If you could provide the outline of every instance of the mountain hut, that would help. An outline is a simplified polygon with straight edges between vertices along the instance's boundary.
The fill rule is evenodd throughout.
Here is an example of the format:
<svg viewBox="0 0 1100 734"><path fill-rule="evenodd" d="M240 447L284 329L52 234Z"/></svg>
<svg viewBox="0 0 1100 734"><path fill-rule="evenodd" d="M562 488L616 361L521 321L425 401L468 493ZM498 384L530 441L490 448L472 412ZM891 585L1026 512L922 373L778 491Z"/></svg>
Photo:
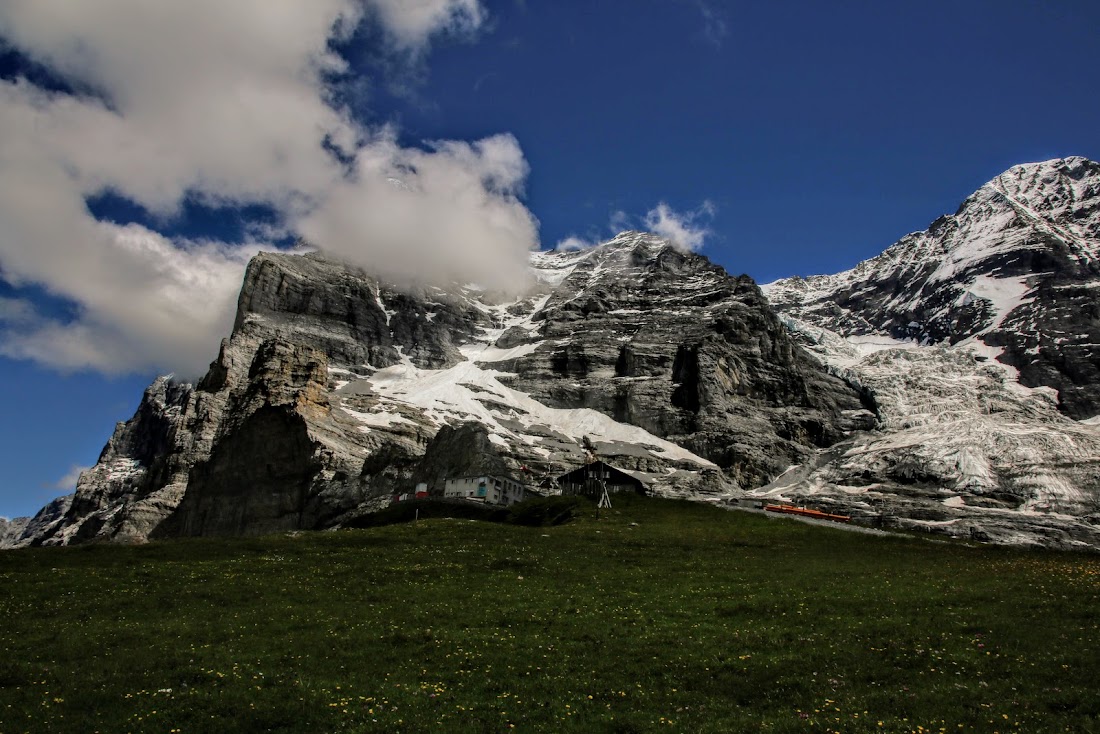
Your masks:
<svg viewBox="0 0 1100 734"><path fill-rule="evenodd" d="M645 487L643 482L634 476L602 461L594 461L558 477L557 482L563 495L581 495L599 499L604 482L609 495L620 492L632 492L645 495Z"/></svg>

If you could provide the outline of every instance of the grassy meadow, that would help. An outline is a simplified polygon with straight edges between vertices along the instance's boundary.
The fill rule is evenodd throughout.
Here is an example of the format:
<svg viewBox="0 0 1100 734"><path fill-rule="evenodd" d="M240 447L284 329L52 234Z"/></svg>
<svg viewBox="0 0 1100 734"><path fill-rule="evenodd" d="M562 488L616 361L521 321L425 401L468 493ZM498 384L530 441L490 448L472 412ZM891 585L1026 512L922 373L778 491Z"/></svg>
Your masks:
<svg viewBox="0 0 1100 734"><path fill-rule="evenodd" d="M93 546L0 552L0 733L20 732L890 732L1100 732L1100 558L858 534L683 502L616 497L616 507L596 518L589 504L575 521L555 527L526 527L441 518L359 530L240 539L161 542L138 547Z"/></svg>

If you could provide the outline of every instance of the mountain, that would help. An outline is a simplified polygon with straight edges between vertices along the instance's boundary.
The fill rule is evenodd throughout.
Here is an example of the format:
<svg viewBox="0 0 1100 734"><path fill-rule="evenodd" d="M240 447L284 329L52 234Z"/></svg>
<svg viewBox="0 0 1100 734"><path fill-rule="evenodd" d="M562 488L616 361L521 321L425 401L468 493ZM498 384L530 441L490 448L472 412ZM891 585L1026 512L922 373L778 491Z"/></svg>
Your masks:
<svg viewBox="0 0 1100 734"><path fill-rule="evenodd" d="M260 253L247 268L233 331L205 376L193 386L162 377L149 386L133 418L117 427L95 467L83 473L64 517L21 539L20 544L65 544L95 540L137 542L156 537L241 534L330 527L385 504L391 494L423 481L438 485L448 472L490 470L514 474L557 475L584 463L587 448L643 480L654 494L713 498L766 482L792 464L874 422L859 391L829 373L793 340L750 278L730 276L700 255L682 253L655 236L629 232L581 253L532 253L530 283L517 284L518 296L490 293L473 283L398 287L319 254Z"/></svg>
<svg viewBox="0 0 1100 734"><path fill-rule="evenodd" d="M461 474L500 473L534 482L578 467L594 452L662 495L732 503L747 496L830 509L869 524L1003 543L1100 550L1100 165L1082 157L1014 167L969 196L957 210L845 273L779 280L762 288L653 235L628 231L599 246L575 252L532 252L529 280L505 295L467 283L396 285L320 254L262 253L248 265L233 329L206 375L193 386L162 377L150 386L133 418L118 425L95 467L81 474L75 495L46 508L6 545L59 545L96 540L138 542L157 537L248 534L341 526L383 506L391 494Z"/></svg>
<svg viewBox="0 0 1100 734"><path fill-rule="evenodd" d="M63 519L70 506L73 494L56 498L43 507L35 516L10 519L0 518L0 548L17 547L29 544L38 538L49 533L52 527Z"/></svg>
<svg viewBox="0 0 1100 734"><path fill-rule="evenodd" d="M877 257L839 274L779 280L762 288L801 344L819 356L832 372L863 388L873 401L880 421L876 430L846 440L793 469L756 494L834 506L853 513L883 516L897 526L1005 542L1098 547L1100 514L1100 280L1100 164L1076 157L1014 167L969 196L954 215L939 218L925 231L908 235Z"/></svg>
<svg viewBox="0 0 1100 734"><path fill-rule="evenodd" d="M927 230L906 236L882 254L839 274L781 280L766 287L770 302L784 314L844 336L885 336L921 344L960 343L982 344L1003 363L1018 369L1020 383L1029 387L1050 386L1058 391L1059 408L1070 417L1082 419L1100 415L1100 214L1100 164L1077 156L1015 167L998 176L966 199L954 215L940 217Z"/></svg>

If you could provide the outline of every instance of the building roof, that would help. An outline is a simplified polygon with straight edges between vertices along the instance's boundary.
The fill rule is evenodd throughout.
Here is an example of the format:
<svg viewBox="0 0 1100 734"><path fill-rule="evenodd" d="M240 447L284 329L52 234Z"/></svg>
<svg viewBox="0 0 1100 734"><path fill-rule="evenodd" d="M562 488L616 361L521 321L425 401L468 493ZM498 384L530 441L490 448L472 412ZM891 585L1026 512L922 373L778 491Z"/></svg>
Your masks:
<svg viewBox="0 0 1100 734"><path fill-rule="evenodd" d="M643 482L635 476L608 464L602 461L596 461L580 467L558 477L557 481L559 485L570 484L583 484L590 479L606 479L611 485L631 485L639 492L644 492L645 486Z"/></svg>

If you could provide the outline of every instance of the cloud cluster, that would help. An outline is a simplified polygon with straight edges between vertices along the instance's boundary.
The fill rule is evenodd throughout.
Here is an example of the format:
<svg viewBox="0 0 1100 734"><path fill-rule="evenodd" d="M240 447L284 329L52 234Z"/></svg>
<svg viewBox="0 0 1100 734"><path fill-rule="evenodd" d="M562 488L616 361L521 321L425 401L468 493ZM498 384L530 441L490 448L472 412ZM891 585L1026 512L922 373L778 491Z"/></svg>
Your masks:
<svg viewBox="0 0 1100 734"><path fill-rule="evenodd" d="M515 137L499 135L471 143L448 141L434 143L426 150L402 148L388 131L360 151L353 175L336 186L322 205L301 221L298 229L310 242L323 243L326 251L356 262L365 250L371 254L370 270L402 283L441 274L505 291L514 291L526 286L529 247L537 241L537 223L518 199L529 169Z"/></svg>
<svg viewBox="0 0 1100 734"><path fill-rule="evenodd" d="M703 247L706 239L712 232L704 222L712 219L716 211L714 205L709 201L705 201L697 209L681 213L676 212L666 202L660 202L645 215L645 225L651 231L671 241L677 248L687 251L697 251Z"/></svg>
<svg viewBox="0 0 1100 734"><path fill-rule="evenodd" d="M392 40L398 47L416 52L423 49L429 35L440 32L462 35L475 33L484 23L486 15L478 0L372 0L371 4L389 33Z"/></svg>
<svg viewBox="0 0 1100 734"><path fill-rule="evenodd" d="M141 205L156 221L170 222L188 198L213 207L266 203L279 213L278 231L303 233L315 244L369 268L382 265L389 274L512 282L516 265L536 241L536 222L519 200L528 167L514 138L498 136L470 143L440 142L414 149L400 147L393 129L369 130L333 103L333 82L350 73L332 43L349 40L362 22L379 22L389 42L403 53L422 54L436 33L473 33L486 18L477 0L194 0L184 3L107 0L89 4L59 0L10 0L0 5L0 37L77 89L79 95L49 91L22 80L0 82L0 277L14 286L34 284L76 306L67 317L39 313L27 299L0 302L0 353L63 367L119 372L153 368L198 375L232 322L234 301L245 262L265 242L232 243L170 239L147 227L98 221L88 210L88 199L107 192Z"/></svg>
<svg viewBox="0 0 1100 734"><path fill-rule="evenodd" d="M642 227L670 241L673 246L684 251L697 251L701 249L712 232L707 224L714 216L717 210L713 203L708 200L703 202L698 208L684 212L678 212L665 202L660 202L646 213L639 224L636 218L621 210L613 212L609 218L609 233L614 234L636 227ZM571 251L580 250L597 245L601 240L597 237L582 237L575 235L570 235L557 243L555 249L561 251Z"/></svg>
<svg viewBox="0 0 1100 734"><path fill-rule="evenodd" d="M75 490L77 482L81 473L89 469L90 467L72 464L67 472L61 477L50 485L48 489L56 489L70 492Z"/></svg>
<svg viewBox="0 0 1100 734"><path fill-rule="evenodd" d="M570 252L582 250L596 245L598 242L594 240L582 238L576 235L570 235L556 243L554 250L561 252Z"/></svg>

